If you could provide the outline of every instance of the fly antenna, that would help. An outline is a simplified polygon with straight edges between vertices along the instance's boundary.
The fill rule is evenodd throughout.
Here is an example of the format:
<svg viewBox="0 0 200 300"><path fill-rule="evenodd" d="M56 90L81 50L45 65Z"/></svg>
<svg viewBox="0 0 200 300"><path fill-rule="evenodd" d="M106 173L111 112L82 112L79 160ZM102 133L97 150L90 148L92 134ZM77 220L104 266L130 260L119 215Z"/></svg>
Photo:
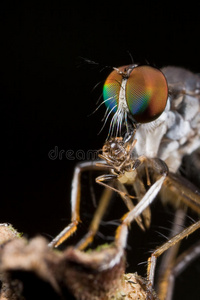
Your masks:
<svg viewBox="0 0 200 300"><path fill-rule="evenodd" d="M131 60L131 63L134 64L135 64L133 57L130 51L129 50L125 51L127 52Z"/></svg>

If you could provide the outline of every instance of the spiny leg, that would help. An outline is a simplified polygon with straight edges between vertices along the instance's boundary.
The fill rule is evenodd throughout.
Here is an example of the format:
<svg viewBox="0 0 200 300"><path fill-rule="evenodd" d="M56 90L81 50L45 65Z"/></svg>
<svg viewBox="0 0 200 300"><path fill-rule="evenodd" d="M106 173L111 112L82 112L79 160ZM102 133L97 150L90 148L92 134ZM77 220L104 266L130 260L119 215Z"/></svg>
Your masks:
<svg viewBox="0 0 200 300"><path fill-rule="evenodd" d="M85 249L93 240L95 235L98 230L100 222L108 205L111 195L111 191L114 191L118 193L121 197L129 210L129 211L133 211L134 207L135 207L132 202L130 198L130 197L135 198L135 197L129 195L127 190L124 185L118 180L118 176L114 174L105 174L107 175L103 175L96 178L96 182L102 185L106 188L103 195L102 196L90 226L89 229L88 233L83 237L77 245L77 248L81 250ZM144 230L144 227L140 216L138 213L138 215L135 219L139 226ZM117 189L112 186L112 183L108 184L103 181L107 181L111 182L114 178L116 185L117 183ZM147 205L145 210L149 210L149 206ZM143 156L143 160L147 160ZM140 183L140 187L141 189L141 185Z"/></svg>
<svg viewBox="0 0 200 300"><path fill-rule="evenodd" d="M164 298L159 297L159 299L171 300L173 295L174 286L175 280L192 262L200 256L200 241L198 241L198 242L185 251L180 255L179 255L174 264L170 270L169 282L168 286L167 293Z"/></svg>
<svg viewBox="0 0 200 300"><path fill-rule="evenodd" d="M190 207L194 212L199 213L200 211L200 194L197 188L184 178L176 174L170 173L166 179L163 185L162 191L160 195L163 202L169 202L174 205L176 210L178 207L177 213L182 215L181 218L183 223L186 208ZM159 278L160 278L158 287L159 287L158 291L158 295L160 299L165 299L168 292L168 288L170 279L171 269L176 259L176 254L178 250L180 242L177 242L172 249L171 247L166 255L167 255L168 259L165 264L164 271ZM180 233L181 226L180 221L175 220L175 227L177 223L177 229L180 231L176 233ZM162 263L161 266L162 268Z"/></svg>
<svg viewBox="0 0 200 300"><path fill-rule="evenodd" d="M199 213L200 197L197 191L192 191L187 185L183 187L178 181L173 182L172 178L168 176L166 171L164 170L163 174L149 189L145 195L132 211L124 215L122 219L122 223L117 229L115 237L115 241L116 245L120 248L124 248L126 246L128 231L128 225L139 215L143 212L143 210L151 204L159 192L164 182L164 185L168 185L170 181L173 192L174 194L174 184L176 191L183 200L186 205L191 204L191 208L198 208L195 210ZM162 248L161 246L162 252L160 255L168 249L173 245L174 245L181 240L187 235L191 234L195 230L200 227L200 224L196 223L192 227L176 236L176 238L171 239L169 243L166 243ZM149 287L152 287L155 269L155 263L154 265L155 256L152 255L153 262L150 264L153 266L148 268L148 277L150 281ZM159 164L162 170L162 161L160 165L159 160L154 160L159 168ZM157 254L157 252L154 253Z"/></svg>
<svg viewBox="0 0 200 300"><path fill-rule="evenodd" d="M159 299L162 300L166 299L166 294L168 293L170 272L171 272L171 266L173 266L177 258L177 254L180 246L180 242L178 242L165 253L161 262L161 264L159 268L158 276L158 283L156 284L157 288L156 289ZM185 218L185 211L181 209L178 209L175 213L175 215L170 235L169 234L169 239L173 237L175 235L181 232L184 224Z"/></svg>
<svg viewBox="0 0 200 300"><path fill-rule="evenodd" d="M166 177L166 175L162 175L149 189L144 196L140 201L134 208L134 209L127 213L122 217L122 224L118 226L115 236L115 242L116 246L120 248L124 248L126 247L128 232L128 226L139 216L140 216L143 211L152 203L158 194L161 188Z"/></svg>
<svg viewBox="0 0 200 300"><path fill-rule="evenodd" d="M180 241L191 234L195 231L200 228L200 221L198 221L182 231L182 232L176 235L165 243L163 245L153 252L151 256L148 260L147 279L149 283L148 284L149 293L151 294L152 289L154 281L154 278L156 263L157 258L161 255L171 247L175 245Z"/></svg>
<svg viewBox="0 0 200 300"><path fill-rule="evenodd" d="M77 227L80 222L80 209L81 187L81 176L82 172L90 170L105 170L106 168L102 162L102 164L97 166L96 163L98 162L99 164L99 161L88 161L86 162L82 162L76 165L72 181L71 200L71 223L66 227L49 243L49 247L56 247L58 246L71 236L77 229Z"/></svg>
<svg viewBox="0 0 200 300"><path fill-rule="evenodd" d="M148 158L144 159L145 163L154 170L157 175L157 179L155 183L150 187L140 201L135 207L134 209L127 213L122 217L122 224L118 226L115 236L115 243L117 247L122 248L126 247L127 238L128 234L128 227L136 218L142 214L145 209L147 209L154 200L158 194L167 176L168 172L168 168L166 164L161 160L156 158L157 159L146 159Z"/></svg>

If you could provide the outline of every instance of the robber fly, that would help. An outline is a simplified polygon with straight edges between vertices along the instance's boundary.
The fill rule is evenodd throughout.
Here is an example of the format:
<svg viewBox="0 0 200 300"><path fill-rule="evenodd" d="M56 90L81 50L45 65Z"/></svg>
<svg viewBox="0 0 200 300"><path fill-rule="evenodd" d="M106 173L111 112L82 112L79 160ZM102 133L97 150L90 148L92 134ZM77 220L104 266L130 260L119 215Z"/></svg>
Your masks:
<svg viewBox="0 0 200 300"><path fill-rule="evenodd" d="M78 244L79 249L84 249L93 239L98 229L100 221L107 207L112 191L117 192L126 204L129 211L122 217L122 221L116 230L115 243L121 253L126 246L128 233L128 226L135 220L142 229L149 227L151 216L149 206L159 194L162 201L171 203L175 209L189 207L200 214L200 192L189 183L177 174L184 155L189 155L200 146L200 77L187 70L176 67L166 67L160 70L152 67L133 64L114 69L106 80L103 89L104 102L107 108L106 120L113 113L108 136L100 155L101 161L91 162L87 161L80 164L75 168L74 177L72 183L72 214L71 223L51 242L49 246L57 246L75 231L80 220L80 176L83 171L92 170L103 170L107 173L96 178L96 182L108 188L102 197L91 224L88 233ZM153 284L156 261L156 258L173 245L177 245L179 241L200 227L200 221L191 226L173 237L161 247L154 251L149 260L147 274L148 272L149 292ZM166 299L166 290L161 294L160 299ZM137 199L138 203L134 206L133 199ZM128 189L131 185L133 193Z"/></svg>

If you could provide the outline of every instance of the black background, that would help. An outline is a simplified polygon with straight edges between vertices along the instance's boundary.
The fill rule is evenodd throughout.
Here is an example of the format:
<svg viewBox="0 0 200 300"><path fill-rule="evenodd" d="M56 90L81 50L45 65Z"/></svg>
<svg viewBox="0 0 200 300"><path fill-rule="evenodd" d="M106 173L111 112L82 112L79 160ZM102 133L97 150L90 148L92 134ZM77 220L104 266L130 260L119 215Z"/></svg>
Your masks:
<svg viewBox="0 0 200 300"><path fill-rule="evenodd" d="M102 125L101 120L106 109L102 108L95 113L89 116L96 108L96 102L101 94L103 81L111 70L102 66L119 66L135 62L143 63L147 62L155 66L176 65L188 68L195 72L200 72L199 14L200 8L198 1L171 5L169 2L153 1L95 2L57 1L45 3L41 2L20 1L16 4L2 0L0 4L1 34L0 78L1 128L1 180L1 222L10 222L21 232L30 238L39 233L48 238L56 235L70 220L70 185L74 166L78 159L70 160L65 157L66 150L73 150L75 155L78 150L100 149L107 135L108 126L98 135ZM56 148L65 152L61 157L49 158L48 153ZM87 64L81 57L94 61L101 65ZM93 90L96 83L100 83L97 89ZM84 205L92 206L91 201ZM92 199L85 197L86 202Z"/></svg>

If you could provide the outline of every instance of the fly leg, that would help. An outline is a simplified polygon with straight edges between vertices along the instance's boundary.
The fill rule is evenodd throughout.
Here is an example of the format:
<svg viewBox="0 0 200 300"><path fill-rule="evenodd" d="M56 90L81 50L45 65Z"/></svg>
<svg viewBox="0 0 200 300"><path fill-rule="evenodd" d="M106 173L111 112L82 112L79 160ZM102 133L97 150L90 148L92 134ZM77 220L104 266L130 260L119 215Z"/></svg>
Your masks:
<svg viewBox="0 0 200 300"><path fill-rule="evenodd" d="M198 221L182 231L182 232L176 235L165 243L151 254L151 256L148 260L147 279L149 283L148 284L148 291L151 296L151 293L154 281L154 278L156 263L157 258L161 255L171 247L175 245L183 239L191 234L195 231L200 228L200 221Z"/></svg>
<svg viewBox="0 0 200 300"><path fill-rule="evenodd" d="M149 189L144 196L136 206L131 211L127 213L122 217L122 221L121 225L119 225L116 231L115 238L115 242L116 246L122 249L126 247L128 232L128 228L131 223L139 216L140 216L145 209L152 203L158 194L161 188L166 177L166 174L163 174Z"/></svg>
<svg viewBox="0 0 200 300"><path fill-rule="evenodd" d="M102 165L98 164L98 166L96 165L97 161L88 161L86 162L82 162L76 165L72 181L71 198L71 223L66 227L49 243L49 247L56 247L58 246L71 236L77 229L78 224L81 222L80 217L80 211L81 189L81 175L84 171L93 170L105 170L107 166L102 163Z"/></svg>
<svg viewBox="0 0 200 300"><path fill-rule="evenodd" d="M158 194L163 185L164 181L165 181L168 174L168 168L167 166L162 160L158 159L149 159L145 158L145 164L149 164L147 165L152 168L157 174L157 179L155 183L150 187L142 198L139 202L131 211L127 213L122 217L122 221L121 225L119 225L116 231L115 238L115 243L117 247L121 248L125 248L126 246L127 239L128 233L128 229L129 225L141 215L150 205L154 200ZM139 162L138 167L142 164L140 163Z"/></svg>
<svg viewBox="0 0 200 300"><path fill-rule="evenodd" d="M192 262L200 256L200 241L197 242L197 243L193 245L187 250L182 253L176 260L174 264L170 270L169 282L168 284L167 293L164 299L159 297L159 299L171 300L172 299L174 286L175 280Z"/></svg>
<svg viewBox="0 0 200 300"><path fill-rule="evenodd" d="M159 268L159 272L157 277L158 279L156 291L157 291L158 296L159 300L166 299L166 294L168 293L170 276L171 272L171 268L172 268L177 258L177 254L179 250L180 246L180 242L178 242L178 243L169 249L164 255ZM181 209L178 209L175 214L174 221L173 219L173 224L169 238L169 239L173 237L175 235L181 232L184 225L185 217L185 210Z"/></svg>
<svg viewBox="0 0 200 300"><path fill-rule="evenodd" d="M177 211L178 212L182 214L182 222L184 219L185 209L188 208L192 209L195 213L200 213L200 193L198 189L192 184L184 178L176 174L170 173L167 177L163 185L160 195L163 202L167 202L172 204ZM159 286L158 295L160 299L165 299L168 292L168 288L170 279L171 269L175 262L179 245L182 238L177 238L174 243L174 247L169 250L169 254L167 252L168 260L165 266L165 269L159 281ZM181 235L180 229L181 223L179 226L176 219L175 222L179 227L179 231L180 232L176 233ZM164 252L161 253L160 255Z"/></svg>
<svg viewBox="0 0 200 300"><path fill-rule="evenodd" d="M142 199L142 198L145 194L146 193L146 189L144 184L141 178L137 177L133 184L134 189L136 194L138 198L138 199ZM144 222L145 228L149 228L150 227L151 219L151 212L150 207L147 207L143 212L142 214ZM146 174L148 174L148 171L146 171Z"/></svg>

